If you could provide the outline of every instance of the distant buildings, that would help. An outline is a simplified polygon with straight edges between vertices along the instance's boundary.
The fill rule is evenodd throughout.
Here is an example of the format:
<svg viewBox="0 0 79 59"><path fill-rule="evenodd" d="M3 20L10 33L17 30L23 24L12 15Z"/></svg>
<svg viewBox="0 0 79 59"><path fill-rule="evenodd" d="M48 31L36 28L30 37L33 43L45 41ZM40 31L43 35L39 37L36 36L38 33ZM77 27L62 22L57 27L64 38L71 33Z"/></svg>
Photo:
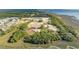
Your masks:
<svg viewBox="0 0 79 59"><path fill-rule="evenodd" d="M49 24L50 18L49 17L25 17L25 18L21 18L22 21L20 21L18 17L8 17L0 20L0 30L5 31L10 28L10 27L16 25L18 23L19 20L19 23L21 22L21 23L25 23L26 22L27 23L27 22L31 22L28 24L29 31L33 31L33 32L40 32L41 28L42 25L45 28L52 31L58 31L58 29L56 28L56 26L53 26L53 25ZM22 22L23 21L23 22Z"/></svg>
<svg viewBox="0 0 79 59"><path fill-rule="evenodd" d="M40 32L42 30L40 30L42 26L47 29L55 32L58 31L58 28L55 28L57 27L50 24L49 23L50 20L49 19L51 18L47 17L33 17L31 18L24 18L27 20L31 20L33 21L28 24L28 29L29 27L30 32ZM41 21L40 22L40 20L41 20Z"/></svg>
<svg viewBox="0 0 79 59"><path fill-rule="evenodd" d="M30 21L34 21L39 22L41 20L44 22L48 22L49 18L50 17L26 17L24 18L21 19L27 21L27 20Z"/></svg>
<svg viewBox="0 0 79 59"><path fill-rule="evenodd" d="M5 31L11 27L11 26L15 25L18 20L18 17L6 17L8 18L0 19L0 30Z"/></svg>

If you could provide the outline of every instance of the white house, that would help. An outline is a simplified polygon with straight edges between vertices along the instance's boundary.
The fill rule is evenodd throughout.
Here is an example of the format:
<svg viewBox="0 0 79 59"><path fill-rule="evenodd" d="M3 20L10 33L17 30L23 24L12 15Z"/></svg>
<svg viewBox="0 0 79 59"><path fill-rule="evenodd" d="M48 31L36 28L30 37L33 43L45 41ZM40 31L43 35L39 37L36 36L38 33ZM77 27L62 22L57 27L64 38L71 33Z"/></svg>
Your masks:
<svg viewBox="0 0 79 59"><path fill-rule="evenodd" d="M58 32L58 28L55 26L49 24L45 24L44 27L48 29L56 32L57 30Z"/></svg>
<svg viewBox="0 0 79 59"><path fill-rule="evenodd" d="M41 27L42 24L38 22L32 22L28 24L28 27L31 28L36 28L36 29Z"/></svg>

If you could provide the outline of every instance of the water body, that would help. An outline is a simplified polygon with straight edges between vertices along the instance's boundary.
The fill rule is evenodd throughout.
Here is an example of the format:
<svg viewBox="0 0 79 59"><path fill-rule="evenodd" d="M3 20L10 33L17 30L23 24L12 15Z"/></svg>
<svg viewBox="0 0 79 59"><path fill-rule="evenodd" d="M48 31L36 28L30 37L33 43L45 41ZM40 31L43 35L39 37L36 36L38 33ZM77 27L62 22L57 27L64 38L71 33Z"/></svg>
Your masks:
<svg viewBox="0 0 79 59"><path fill-rule="evenodd" d="M62 15L74 16L76 19L77 20L79 20L79 10L75 9L52 9L47 11L49 12L47 13L52 13Z"/></svg>

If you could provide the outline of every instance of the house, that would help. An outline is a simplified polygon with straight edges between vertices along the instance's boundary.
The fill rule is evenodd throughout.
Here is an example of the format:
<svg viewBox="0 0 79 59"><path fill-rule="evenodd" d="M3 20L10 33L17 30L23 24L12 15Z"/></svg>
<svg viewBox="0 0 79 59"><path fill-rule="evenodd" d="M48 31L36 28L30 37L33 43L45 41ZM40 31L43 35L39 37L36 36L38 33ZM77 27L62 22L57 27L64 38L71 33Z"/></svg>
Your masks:
<svg viewBox="0 0 79 59"><path fill-rule="evenodd" d="M28 24L28 28L33 28L37 29L41 27L43 25L41 23L37 22L32 22Z"/></svg>
<svg viewBox="0 0 79 59"><path fill-rule="evenodd" d="M45 24L44 26L43 24L44 28L47 28L49 30L56 31L54 32L58 31L58 28L55 26L49 24Z"/></svg>
<svg viewBox="0 0 79 59"><path fill-rule="evenodd" d="M40 29L32 29L33 32L40 32L42 30Z"/></svg>
<svg viewBox="0 0 79 59"><path fill-rule="evenodd" d="M17 23L18 19L17 17L7 17L5 18L0 20L0 30L1 28L4 32L5 31L11 27L9 26L12 26Z"/></svg>
<svg viewBox="0 0 79 59"><path fill-rule="evenodd" d="M49 21L49 17L46 17L42 18L43 23L48 23Z"/></svg>
<svg viewBox="0 0 79 59"><path fill-rule="evenodd" d="M28 30L30 34L31 33L36 32L40 32L42 30L40 29L34 29L32 28Z"/></svg>

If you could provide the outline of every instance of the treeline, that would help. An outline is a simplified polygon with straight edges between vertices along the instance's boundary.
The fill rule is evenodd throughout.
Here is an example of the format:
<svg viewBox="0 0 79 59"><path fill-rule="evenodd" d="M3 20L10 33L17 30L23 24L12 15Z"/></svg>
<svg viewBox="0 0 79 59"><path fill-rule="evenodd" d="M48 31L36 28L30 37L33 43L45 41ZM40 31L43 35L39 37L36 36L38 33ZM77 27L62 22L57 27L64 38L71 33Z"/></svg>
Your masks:
<svg viewBox="0 0 79 59"><path fill-rule="evenodd" d="M0 13L0 17L47 17L49 15L42 13L37 13L39 12L35 13L19 13L13 12L15 13Z"/></svg>

